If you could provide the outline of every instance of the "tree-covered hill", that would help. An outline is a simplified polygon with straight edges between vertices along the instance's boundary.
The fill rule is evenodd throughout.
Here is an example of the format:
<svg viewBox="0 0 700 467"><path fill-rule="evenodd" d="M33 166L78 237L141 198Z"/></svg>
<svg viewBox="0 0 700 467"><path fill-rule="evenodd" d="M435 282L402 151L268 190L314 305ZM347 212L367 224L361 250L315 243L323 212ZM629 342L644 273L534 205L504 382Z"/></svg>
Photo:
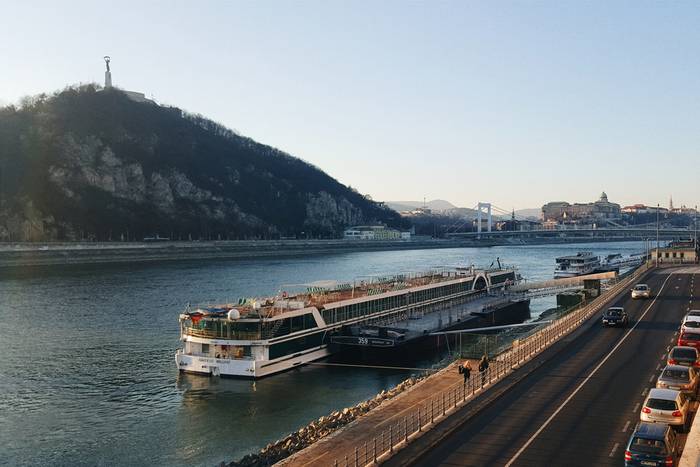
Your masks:
<svg viewBox="0 0 700 467"><path fill-rule="evenodd" d="M103 240L138 239L156 234L181 239L277 238L281 236L327 237L339 235L343 228L350 225L381 222L394 227L407 227L397 213L343 185L314 166L272 147L255 142L205 118L148 102L135 102L121 91L89 85L24 100L19 107L9 106L0 109L0 240L65 240L86 239Z"/></svg>

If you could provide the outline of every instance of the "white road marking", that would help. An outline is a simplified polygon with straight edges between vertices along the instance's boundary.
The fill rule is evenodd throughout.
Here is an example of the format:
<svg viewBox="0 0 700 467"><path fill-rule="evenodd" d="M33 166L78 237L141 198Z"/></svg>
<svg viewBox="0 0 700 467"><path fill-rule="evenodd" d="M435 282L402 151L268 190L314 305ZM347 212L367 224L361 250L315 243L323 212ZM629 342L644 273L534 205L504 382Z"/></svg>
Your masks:
<svg viewBox="0 0 700 467"><path fill-rule="evenodd" d="M658 297L662 292L666 284L674 273L670 273L662 285L659 292L645 310L635 323L624 335L607 355L603 359L562 403L513 456L506 464L505 467L510 467L518 458L561 411L573 398L624 342L645 316L654 305ZM645 389L642 395L646 394L647 389Z"/></svg>
<svg viewBox="0 0 700 467"><path fill-rule="evenodd" d="M619 446L619 443L615 443L609 455L609 457L613 457L615 453Z"/></svg>
<svg viewBox="0 0 700 467"><path fill-rule="evenodd" d="M657 364L656 371L660 370L661 366L660 364Z"/></svg>
<svg viewBox="0 0 700 467"><path fill-rule="evenodd" d="M622 432L626 432L631 422L628 419L625 424L622 430Z"/></svg>
<svg viewBox="0 0 700 467"><path fill-rule="evenodd" d="M649 379L649 383L651 383L653 380L655 376L655 375L652 374Z"/></svg>
<svg viewBox="0 0 700 467"><path fill-rule="evenodd" d="M634 409L633 408L633 413L637 413L640 407L640 403L636 403Z"/></svg>
<svg viewBox="0 0 700 467"><path fill-rule="evenodd" d="M648 389L649 388L645 388L642 392L641 394L642 396L646 396Z"/></svg>

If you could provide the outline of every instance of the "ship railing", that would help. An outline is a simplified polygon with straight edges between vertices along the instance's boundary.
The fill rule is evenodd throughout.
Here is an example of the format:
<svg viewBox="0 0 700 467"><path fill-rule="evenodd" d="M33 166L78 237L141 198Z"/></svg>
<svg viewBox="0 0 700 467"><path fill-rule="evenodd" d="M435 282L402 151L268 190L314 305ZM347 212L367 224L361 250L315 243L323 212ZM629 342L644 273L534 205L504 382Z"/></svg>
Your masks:
<svg viewBox="0 0 700 467"><path fill-rule="evenodd" d="M186 327L182 330L184 334L189 336L202 338L215 339L240 340L261 340L261 334L257 332L235 331L225 332L214 329L204 329L193 327Z"/></svg>
<svg viewBox="0 0 700 467"><path fill-rule="evenodd" d="M464 383L460 382L423 400L403 417L397 419L373 436L359 439L343 457L336 458L332 465L336 467L345 466L372 466L382 464L397 452L458 410L463 406L510 374L516 371L535 357L572 332L593 316L653 266L642 265L633 274L615 284L608 292L589 303L556 319L541 327L524 338L516 340L499 349L500 353L490 364L485 372L473 372L473 376ZM456 371L453 364L440 371Z"/></svg>

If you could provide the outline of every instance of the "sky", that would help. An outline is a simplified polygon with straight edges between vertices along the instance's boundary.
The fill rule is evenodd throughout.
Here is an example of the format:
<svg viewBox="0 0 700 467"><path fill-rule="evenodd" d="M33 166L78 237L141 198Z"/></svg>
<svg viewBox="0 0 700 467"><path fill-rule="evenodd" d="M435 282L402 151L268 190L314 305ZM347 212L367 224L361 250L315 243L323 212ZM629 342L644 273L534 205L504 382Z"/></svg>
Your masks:
<svg viewBox="0 0 700 467"><path fill-rule="evenodd" d="M240 133L304 159L375 200L445 199L464 208L488 201L504 209L536 208L551 200L594 201L604 190L612 202L668 205L671 195L675 205L700 205L700 6L697 2L593 1L312 1L113 1L20 2L0 0L0 103L16 103L23 96L55 91L73 84L104 81L104 55L110 56L114 84L216 120Z"/></svg>

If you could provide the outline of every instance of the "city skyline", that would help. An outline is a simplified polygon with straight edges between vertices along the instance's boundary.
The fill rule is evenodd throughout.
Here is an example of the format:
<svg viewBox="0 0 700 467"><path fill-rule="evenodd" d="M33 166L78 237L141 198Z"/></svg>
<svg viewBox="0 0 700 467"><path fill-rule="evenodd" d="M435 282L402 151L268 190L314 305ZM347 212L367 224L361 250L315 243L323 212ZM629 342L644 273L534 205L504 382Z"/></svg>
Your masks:
<svg viewBox="0 0 700 467"><path fill-rule="evenodd" d="M158 101L204 115L261 142L276 147L317 166L339 180L380 201L443 199L466 208L484 200L507 209L534 209L549 201L590 202L604 190L617 204L667 205L671 195L676 206L696 206L700 197L695 180L699 127L697 65L692 59L699 51L698 13L692 5L643 3L630 10L628 3L573 5L501 5L445 3L432 7L394 2L380 5L310 2L268 5L208 2L196 7L153 2L143 6L125 1L108 16L87 1L66 6L5 4L6 19L0 37L5 43L23 43L0 56L3 73L0 102L17 103L22 96L54 91L79 82L103 82L103 55L111 55L114 85L155 97ZM30 37L23 26L30 18L36 25Z"/></svg>

